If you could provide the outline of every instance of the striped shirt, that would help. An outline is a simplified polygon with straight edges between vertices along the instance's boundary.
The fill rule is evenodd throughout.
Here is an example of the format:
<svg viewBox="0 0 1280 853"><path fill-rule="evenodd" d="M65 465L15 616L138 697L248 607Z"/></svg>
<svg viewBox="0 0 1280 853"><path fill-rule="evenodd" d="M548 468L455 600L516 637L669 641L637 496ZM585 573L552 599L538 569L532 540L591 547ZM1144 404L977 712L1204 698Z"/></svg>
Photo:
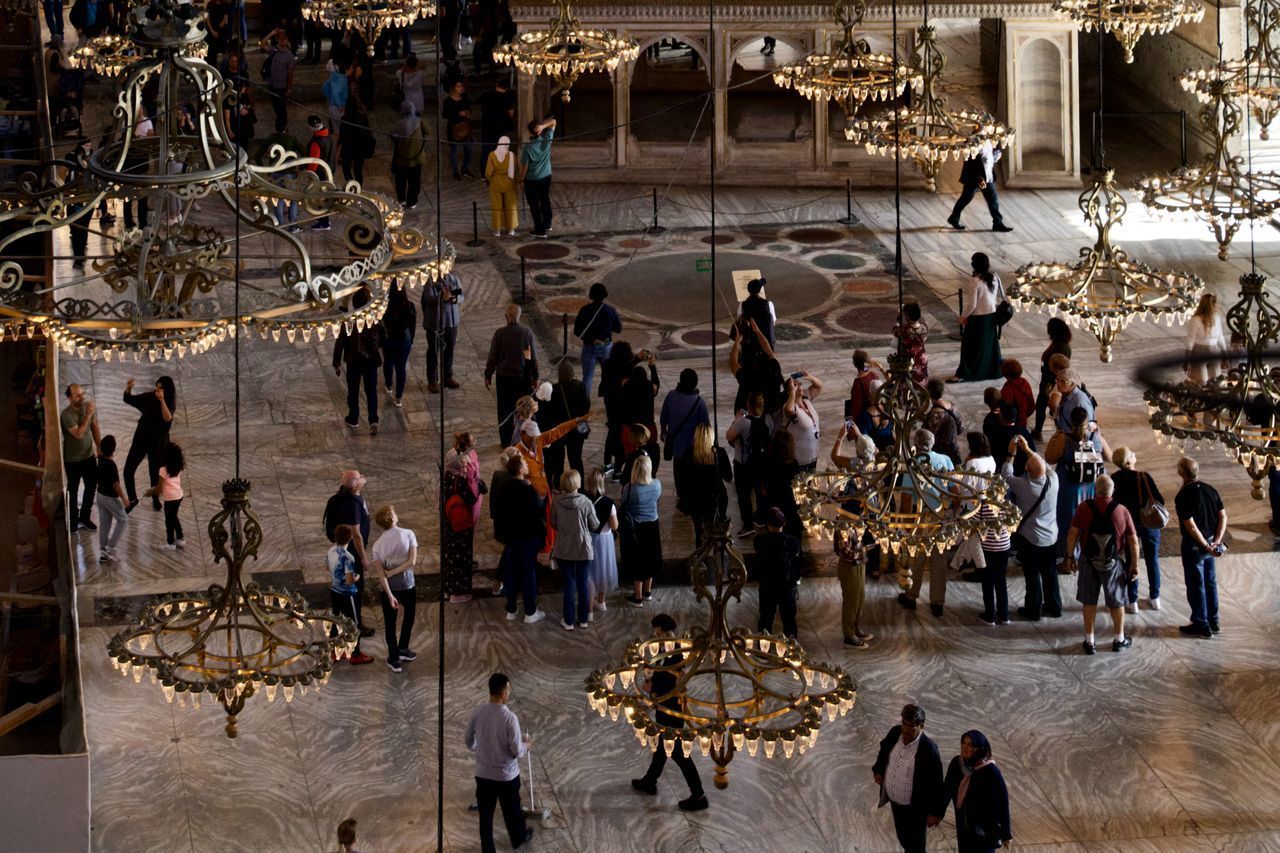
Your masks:
<svg viewBox="0 0 1280 853"><path fill-rule="evenodd" d="M999 532L983 531L980 538L983 550L989 552L1002 552L1010 549L1010 535L1007 529L1000 528ZM977 515L981 519L993 521L999 517L993 506L989 503L984 502Z"/></svg>

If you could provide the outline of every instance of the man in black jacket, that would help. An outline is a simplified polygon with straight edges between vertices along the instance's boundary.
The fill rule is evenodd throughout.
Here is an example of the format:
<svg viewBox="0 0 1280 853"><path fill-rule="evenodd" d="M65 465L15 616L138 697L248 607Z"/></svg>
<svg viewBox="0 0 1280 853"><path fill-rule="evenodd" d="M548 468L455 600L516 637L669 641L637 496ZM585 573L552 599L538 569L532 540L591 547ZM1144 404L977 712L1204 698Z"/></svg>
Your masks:
<svg viewBox="0 0 1280 853"><path fill-rule="evenodd" d="M1003 151L994 148L989 141L983 145L978 153L964 162L961 172L962 191L947 221L954 230L964 230L965 226L961 224L960 218L964 209L978 192L982 192L992 219L992 230L996 232L1011 232L1013 229L1004 223L999 207L994 168L1001 158Z"/></svg>
<svg viewBox="0 0 1280 853"><path fill-rule="evenodd" d="M926 716L923 708L908 703L902 710L901 725L893 727L881 742L877 759L872 769L874 781L880 788L879 806L890 803L898 840L906 853L921 853L926 850L926 831L938 825L945 811L942 764L937 746L923 731Z"/></svg>
<svg viewBox="0 0 1280 853"><path fill-rule="evenodd" d="M533 624L545 618L545 612L537 608L537 556L544 546L546 535L544 502L528 479L528 466L523 456L516 455L507 461L509 477L493 495L493 509L495 539L506 544L500 562L505 574L503 578L507 601L506 619L513 622L518 616L517 597L523 590L526 624Z"/></svg>
<svg viewBox="0 0 1280 853"><path fill-rule="evenodd" d="M374 635L374 628L363 623L360 604L363 597L367 561L365 547L369 541L370 529L370 514L367 502L362 493L366 479L358 470L348 470L343 472L341 483L336 493L329 498L324 511L323 522L327 539L331 542L335 541L335 530L340 525L349 525L354 533L348 548L353 554L359 578L357 582L359 593L356 597L356 619L362 638Z"/></svg>

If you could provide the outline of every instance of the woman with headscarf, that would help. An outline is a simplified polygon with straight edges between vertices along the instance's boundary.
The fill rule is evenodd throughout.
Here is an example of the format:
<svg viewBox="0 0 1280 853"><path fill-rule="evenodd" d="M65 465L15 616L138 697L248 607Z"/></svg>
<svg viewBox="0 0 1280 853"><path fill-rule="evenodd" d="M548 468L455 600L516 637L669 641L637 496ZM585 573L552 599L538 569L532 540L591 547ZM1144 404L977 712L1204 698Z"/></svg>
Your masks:
<svg viewBox="0 0 1280 853"><path fill-rule="evenodd" d="M960 753L952 759L944 780L945 804L955 803L955 821L959 853L988 853L1005 845L1012 837L1007 786L992 756L989 741L980 731L972 730L962 735Z"/></svg>
<svg viewBox="0 0 1280 853"><path fill-rule="evenodd" d="M516 185L517 156L511 149L511 139L504 135L499 138L497 146L488 156L485 167L485 177L488 182L488 190L491 208L493 233L495 237L501 236L504 230L511 236L515 236L518 223L518 199Z"/></svg>
<svg viewBox="0 0 1280 853"><path fill-rule="evenodd" d="M127 382L123 397L125 403L137 409L140 413L123 471L123 477L129 500L128 510L132 510L139 503L135 482L136 471L143 459L147 459L149 474L149 489L158 486L163 451L169 443L169 436L176 405L176 387L171 377L162 374L155 382L154 389L138 394L132 393L134 381L131 377ZM158 511L162 508L158 493L152 496L153 509Z"/></svg>
<svg viewBox="0 0 1280 853"><path fill-rule="evenodd" d="M480 516L484 488L481 482L478 457L471 434L467 432L455 433L453 448L446 454L444 469L445 518L442 525L443 562L442 571L443 588L451 603L460 604L471 600L474 532Z"/></svg>
<svg viewBox="0 0 1280 853"><path fill-rule="evenodd" d="M965 381L998 379L1001 354L996 317L997 307L1005 297L1000 277L992 270L988 256L980 251L971 257L972 274L965 293L965 312L961 314L962 336L960 361L955 374L947 381Z"/></svg>

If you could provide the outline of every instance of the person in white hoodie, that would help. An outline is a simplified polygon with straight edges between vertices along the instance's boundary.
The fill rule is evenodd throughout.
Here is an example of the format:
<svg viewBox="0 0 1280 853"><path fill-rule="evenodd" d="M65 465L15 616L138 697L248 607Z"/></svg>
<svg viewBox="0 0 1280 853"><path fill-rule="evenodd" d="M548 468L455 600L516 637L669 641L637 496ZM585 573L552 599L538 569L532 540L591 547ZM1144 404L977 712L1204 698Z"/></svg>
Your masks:
<svg viewBox="0 0 1280 853"><path fill-rule="evenodd" d="M589 627L591 604L588 587L589 567L594 557L593 539L601 524L592 501L580 492L581 476L576 470L570 469L563 474L560 481L561 492L554 496L550 516L551 526L556 532L551 556L564 574L564 592L562 626L565 630L574 630L577 615L577 627L583 629Z"/></svg>

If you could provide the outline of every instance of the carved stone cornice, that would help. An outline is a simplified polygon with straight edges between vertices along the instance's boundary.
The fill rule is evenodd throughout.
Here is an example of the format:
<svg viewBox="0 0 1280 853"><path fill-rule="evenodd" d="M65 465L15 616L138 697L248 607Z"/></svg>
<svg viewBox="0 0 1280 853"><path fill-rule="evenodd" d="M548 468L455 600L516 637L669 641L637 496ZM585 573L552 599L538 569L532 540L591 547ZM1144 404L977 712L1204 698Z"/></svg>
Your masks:
<svg viewBox="0 0 1280 853"><path fill-rule="evenodd" d="M583 25L616 29L621 24L669 25L676 28L691 22L706 23L708 7L702 3L653 2L649 0L574 0L573 10ZM754 24L784 25L790 28L834 27L830 4L781 0L755 3L749 1L715 5L715 19L719 28ZM1053 13L1050 3L1043 0L998 0L994 2L947 2L930 3L930 19L968 19L991 18L1041 19L1067 24ZM557 8L553 3L540 2L513 2L511 12L516 24L533 25L550 20ZM899 25L908 26L924 17L922 4L898 5ZM886 22L892 19L892 7L885 2L869 5L864 18L867 22Z"/></svg>

